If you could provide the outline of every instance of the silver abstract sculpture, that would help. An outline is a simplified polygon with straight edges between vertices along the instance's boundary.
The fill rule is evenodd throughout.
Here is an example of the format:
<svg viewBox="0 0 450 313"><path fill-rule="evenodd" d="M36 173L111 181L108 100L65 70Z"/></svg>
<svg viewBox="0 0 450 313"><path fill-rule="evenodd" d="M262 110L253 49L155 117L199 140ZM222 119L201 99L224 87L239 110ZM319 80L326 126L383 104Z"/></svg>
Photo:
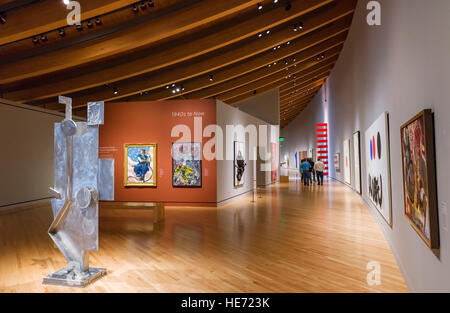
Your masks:
<svg viewBox="0 0 450 313"><path fill-rule="evenodd" d="M51 284L69 286L83 287L106 274L106 270L102 268L89 268L89 251L98 251L98 206L99 200L114 200L114 160L98 159L99 129L98 125L103 124L103 102L88 103L88 121L75 123L72 119L72 99L60 96L59 101L66 105L66 118L60 123L55 123L54 136L54 144L55 186L49 190L52 197L52 208L54 216L54 220L48 231L51 238L67 260L68 266L44 278L43 284Z"/></svg>

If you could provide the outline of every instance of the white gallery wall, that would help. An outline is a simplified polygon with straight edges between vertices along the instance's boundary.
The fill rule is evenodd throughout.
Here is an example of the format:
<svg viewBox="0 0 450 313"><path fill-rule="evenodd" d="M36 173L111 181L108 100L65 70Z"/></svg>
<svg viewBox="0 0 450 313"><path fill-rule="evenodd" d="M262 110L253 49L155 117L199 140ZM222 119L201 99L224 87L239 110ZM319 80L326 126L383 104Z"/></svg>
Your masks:
<svg viewBox="0 0 450 313"><path fill-rule="evenodd" d="M56 112L19 104L6 100L0 99L0 178L0 211L8 209L12 206L49 198L48 193L48 188L53 185L53 134L54 124L64 119L64 115Z"/></svg>
<svg viewBox="0 0 450 313"><path fill-rule="evenodd" d="M392 249L411 291L424 292L450 291L450 235L448 229L449 220L445 210L439 211L440 235L440 256L436 256L413 229L404 213L402 165L400 134L400 126L422 110L430 107L435 115L438 203L443 207L450 203L450 166L448 159L450 152L450 64L449 60L450 50L450 0L381 0L381 26L369 26L366 21L368 0L359 0L353 24L341 55L326 84L302 113L280 132L286 139L281 152L282 157L289 156L290 160L294 160L294 153L314 145L315 123L329 122L330 175L338 180L344 181L343 164L343 140L352 139L354 131L361 131L361 166L363 199L369 204L366 176L365 130L385 111L389 112L392 197L392 229L384 220L375 208L368 206L384 233ZM341 152L341 173L335 173L332 159L335 152ZM351 165L352 185L355 186L354 164ZM350 148L352 159L354 151Z"/></svg>
<svg viewBox="0 0 450 313"><path fill-rule="evenodd" d="M261 171L259 167L259 161L257 166L256 161L249 161L249 135L244 130L249 125L255 125L257 130L261 124L267 126L268 132L265 142L269 152L271 142L275 142L279 146L279 131L278 127L269 124L236 108L217 100L216 108L217 120L217 124L223 130L224 144L224 148L227 140L226 131L226 126L229 125L235 126L239 125L243 126L241 130L235 132L232 138L228 138L229 142L228 147L233 150L233 141L245 142L247 165L244 175L244 182L243 186L235 187L233 182L234 180L234 161L231 159L226 159L226 147L223 152L224 160L217 160L217 202L220 203L249 192L253 190L253 182L256 176L258 186L263 186L271 184L271 171ZM279 161L279 148L277 150L277 158ZM270 159L268 164L270 167Z"/></svg>

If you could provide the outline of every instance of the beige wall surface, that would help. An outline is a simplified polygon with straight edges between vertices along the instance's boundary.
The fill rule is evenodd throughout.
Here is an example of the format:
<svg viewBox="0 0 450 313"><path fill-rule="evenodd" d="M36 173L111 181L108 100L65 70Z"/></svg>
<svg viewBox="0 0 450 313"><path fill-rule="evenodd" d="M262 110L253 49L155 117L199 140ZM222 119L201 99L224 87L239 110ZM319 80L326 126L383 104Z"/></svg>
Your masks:
<svg viewBox="0 0 450 313"><path fill-rule="evenodd" d="M389 111L392 196L392 228L388 226L376 209L367 205L383 231L396 257L411 291L420 292L450 292L450 235L448 229L448 216L443 209L439 213L441 251L439 258L430 250L410 225L404 213L402 162L400 136L400 126L422 110L430 107L435 114L435 132L437 167L438 203L445 207L450 201L450 164L447 159L450 154L450 142L448 138L450 119L450 89L447 85L450 81L450 38L447 33L450 28L450 0L387 0L381 1L381 26L369 26L366 22L368 0L361 0L358 4L352 27L342 53L328 81L305 111L281 132L287 138L281 153L293 159L293 152L314 143L314 124L328 120L330 132L330 146L331 176L343 182L343 171L336 173L331 162L335 152L342 152L342 142L351 137L355 131L361 131L362 188L364 201L369 204L366 177L365 132L384 111ZM351 176L354 177L354 165Z"/></svg>
<svg viewBox="0 0 450 313"><path fill-rule="evenodd" d="M0 99L0 211L8 209L13 205L48 198L48 189L53 183L53 133L54 123L59 122L64 118L61 114L24 105L15 104L11 102Z"/></svg>
<svg viewBox="0 0 450 313"><path fill-rule="evenodd" d="M241 101L234 104L234 106L245 112L262 120L273 125L280 125L280 115L279 92L279 88L271 90L247 99Z"/></svg>

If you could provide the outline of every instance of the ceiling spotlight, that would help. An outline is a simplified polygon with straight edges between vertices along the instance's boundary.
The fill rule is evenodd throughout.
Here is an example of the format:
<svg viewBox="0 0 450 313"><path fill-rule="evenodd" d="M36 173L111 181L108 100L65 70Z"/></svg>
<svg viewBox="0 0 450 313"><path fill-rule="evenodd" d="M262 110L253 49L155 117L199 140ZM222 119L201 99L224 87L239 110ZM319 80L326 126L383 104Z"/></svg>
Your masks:
<svg viewBox="0 0 450 313"><path fill-rule="evenodd" d="M140 5L141 9L144 10L148 7L147 6L145 2L146 1L142 1Z"/></svg>
<svg viewBox="0 0 450 313"><path fill-rule="evenodd" d="M183 85L179 86L181 87L181 91L184 91L185 89Z"/></svg>
<svg viewBox="0 0 450 313"><path fill-rule="evenodd" d="M289 41L285 44L290 45L290 41Z"/></svg>
<svg viewBox="0 0 450 313"><path fill-rule="evenodd" d="M285 10L288 11L292 8L292 6L290 2L288 2L285 7Z"/></svg>
<svg viewBox="0 0 450 313"><path fill-rule="evenodd" d="M62 27L58 32L60 37L65 37L66 34L64 29Z"/></svg>
<svg viewBox="0 0 450 313"><path fill-rule="evenodd" d="M263 8L262 4L260 3L257 4L257 9L260 10L264 9Z"/></svg>
<svg viewBox="0 0 450 313"><path fill-rule="evenodd" d="M95 20L96 25L98 25L98 26L102 24L102 22L100 18L98 16Z"/></svg>
<svg viewBox="0 0 450 313"><path fill-rule="evenodd" d="M298 27L301 31L303 28L303 22L300 21L298 24Z"/></svg>
<svg viewBox="0 0 450 313"><path fill-rule="evenodd" d="M277 4L278 2L278 0L274 0L274 3Z"/></svg>
<svg viewBox="0 0 450 313"><path fill-rule="evenodd" d="M262 33L259 33L258 36L258 38L261 38L263 36Z"/></svg>
<svg viewBox="0 0 450 313"><path fill-rule="evenodd" d="M169 89L171 87L168 85L167 84L166 89Z"/></svg>
<svg viewBox="0 0 450 313"><path fill-rule="evenodd" d="M83 28L82 24L78 24L76 27L76 28L78 31L82 31L83 29Z"/></svg>
<svg viewBox="0 0 450 313"><path fill-rule="evenodd" d="M266 34L270 34L270 30L268 30L267 29Z"/></svg>
<svg viewBox="0 0 450 313"><path fill-rule="evenodd" d="M93 24L89 19L87 23L88 28L92 28L94 25Z"/></svg>
<svg viewBox="0 0 450 313"><path fill-rule="evenodd" d="M43 34L44 35L41 35L40 39L42 42L46 42L48 40L47 36Z"/></svg>
<svg viewBox="0 0 450 313"><path fill-rule="evenodd" d="M180 88L176 88L176 92L180 92Z"/></svg>
<svg viewBox="0 0 450 313"><path fill-rule="evenodd" d="M133 11L136 15L139 11L139 9L137 5L135 3L133 6Z"/></svg>
<svg viewBox="0 0 450 313"><path fill-rule="evenodd" d="M172 87L175 87L175 84L172 84Z"/></svg>
<svg viewBox="0 0 450 313"><path fill-rule="evenodd" d="M149 8L154 7L154 4L152 0L149 0L148 3L148 7L151 7Z"/></svg>
<svg viewBox="0 0 450 313"><path fill-rule="evenodd" d="M39 38L36 36L34 36L32 40L32 41L34 44L38 44L39 42Z"/></svg>
<svg viewBox="0 0 450 313"><path fill-rule="evenodd" d="M113 88L113 92L115 96L116 95L118 94L118 89L117 88Z"/></svg>
<svg viewBox="0 0 450 313"><path fill-rule="evenodd" d="M172 93L175 94L176 92L175 88L174 90L173 88Z"/></svg>
<svg viewBox="0 0 450 313"><path fill-rule="evenodd" d="M1 24L5 24L6 22L6 16L2 13L0 13L0 22Z"/></svg>
<svg viewBox="0 0 450 313"><path fill-rule="evenodd" d="M209 75L209 79L210 81L214 81L214 76L213 75Z"/></svg>
<svg viewBox="0 0 450 313"><path fill-rule="evenodd" d="M68 5L70 2L70 0L63 0L62 2L66 5Z"/></svg>

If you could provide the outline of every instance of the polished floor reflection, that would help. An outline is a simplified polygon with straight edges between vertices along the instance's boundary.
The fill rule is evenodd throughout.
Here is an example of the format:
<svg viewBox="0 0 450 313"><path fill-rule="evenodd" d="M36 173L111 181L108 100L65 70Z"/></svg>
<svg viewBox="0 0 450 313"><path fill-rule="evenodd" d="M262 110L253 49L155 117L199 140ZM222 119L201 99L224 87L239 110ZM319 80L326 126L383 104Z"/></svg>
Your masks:
<svg viewBox="0 0 450 313"><path fill-rule="evenodd" d="M304 187L295 179L289 183L274 185L260 190L256 203L252 203L251 194L218 208L179 207L166 209L166 222L154 227L152 223L152 212L132 211L102 211L100 221L100 251L91 253L91 266L108 268L108 275L85 289L45 286L41 284L43 277L63 267L65 260L45 233L52 220L50 206L42 206L12 214L0 215L0 292L408 292L407 288L393 255L377 224L359 197L340 183L326 181L325 186ZM380 262L380 284L370 286L367 281L369 262Z"/></svg>

